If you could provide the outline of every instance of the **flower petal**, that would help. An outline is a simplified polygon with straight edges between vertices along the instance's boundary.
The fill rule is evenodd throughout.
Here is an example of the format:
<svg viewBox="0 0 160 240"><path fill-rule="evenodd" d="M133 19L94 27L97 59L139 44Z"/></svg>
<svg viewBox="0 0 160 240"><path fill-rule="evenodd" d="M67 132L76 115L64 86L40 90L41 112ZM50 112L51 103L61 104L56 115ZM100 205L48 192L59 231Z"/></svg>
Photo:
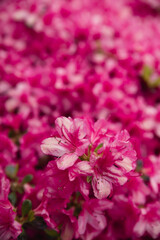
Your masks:
<svg viewBox="0 0 160 240"><path fill-rule="evenodd" d="M80 214L78 218L78 230L79 234L84 234L84 232L85 232L88 219L88 214L84 209Z"/></svg>
<svg viewBox="0 0 160 240"><path fill-rule="evenodd" d="M90 213L88 219L88 223L94 228L97 230L102 230L106 227L107 223L106 218L102 213L99 213L93 212L92 215Z"/></svg>
<svg viewBox="0 0 160 240"><path fill-rule="evenodd" d="M51 137L53 138L48 138L43 141L41 145L41 151L42 149L43 153L48 154L59 157L63 155L68 152L68 149L60 145L60 143L61 139L59 138Z"/></svg>
<svg viewBox="0 0 160 240"><path fill-rule="evenodd" d="M74 165L75 162L77 161L78 157L76 154L72 153L67 153L69 154L64 154L62 157L57 160L57 167L62 170L64 170Z"/></svg>
<svg viewBox="0 0 160 240"><path fill-rule="evenodd" d="M90 175L94 172L93 171L89 163L90 162L83 161L81 162L79 162L75 164L71 169L70 167L69 173L69 177L70 181L76 180L74 179L79 175Z"/></svg>
<svg viewBox="0 0 160 240"><path fill-rule="evenodd" d="M61 137L65 137L68 141L69 139L70 130L73 120L70 118L62 117L58 117L60 118L57 118L55 122L56 128Z"/></svg>
<svg viewBox="0 0 160 240"><path fill-rule="evenodd" d="M98 175L96 177L95 175L92 181L92 185L95 197L99 199L102 199L108 197L111 192L112 188L112 184L108 182L105 178L105 177Z"/></svg>

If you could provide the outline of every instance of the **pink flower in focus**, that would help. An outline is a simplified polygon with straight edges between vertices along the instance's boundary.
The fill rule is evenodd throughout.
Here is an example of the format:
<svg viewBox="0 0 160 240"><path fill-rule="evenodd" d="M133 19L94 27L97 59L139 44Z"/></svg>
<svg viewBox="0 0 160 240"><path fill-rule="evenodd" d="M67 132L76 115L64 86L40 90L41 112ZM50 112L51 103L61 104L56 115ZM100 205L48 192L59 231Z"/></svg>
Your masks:
<svg viewBox="0 0 160 240"><path fill-rule="evenodd" d="M44 182L48 191L52 193L52 197L57 198L66 198L66 199L74 192L76 185L74 181L69 181L68 175L68 171L66 170L63 171L59 169L58 168L55 161L50 161L52 162L49 162L45 171L43 175Z"/></svg>
<svg viewBox="0 0 160 240"><path fill-rule="evenodd" d="M53 137L46 139L42 142L41 148L44 153L59 157L57 160L57 165L59 169L64 170L74 165L74 164L77 160L79 156L83 155L87 146L89 145L89 141L85 138L86 134L84 121L81 119L76 119L72 120L71 118L61 117L60 117L56 119L55 124L56 129L59 135L59 137Z"/></svg>
<svg viewBox="0 0 160 240"><path fill-rule="evenodd" d="M47 154L51 154L55 156L59 156L60 158L56 160L57 166L60 170L64 170L68 168L69 181L74 181L77 177L80 186L84 185L84 181L82 177L92 177L92 185L95 196L100 199L105 198L112 192L113 184L118 185L122 185L128 180L128 173L135 169L136 152L133 149L132 145L129 140L129 133L125 130L115 135L114 131L107 128L107 122L104 120L100 120L93 124L89 121L85 121L81 119L73 119L61 117L56 120L56 129L61 137L61 138L56 137L50 138L44 140L41 147L43 152Z"/></svg>
<svg viewBox="0 0 160 240"><path fill-rule="evenodd" d="M132 171L135 167L136 153L133 149L132 145L129 140L129 136L128 132L125 130L119 133L115 136L107 135L105 139L101 142L103 146L98 150L98 154L94 152L93 152L91 156L90 163L94 171L92 182L92 186L94 191L94 195L98 198L101 199L106 197L111 193L113 186L113 184L118 185L123 185L128 179L128 178L127 174Z"/></svg>

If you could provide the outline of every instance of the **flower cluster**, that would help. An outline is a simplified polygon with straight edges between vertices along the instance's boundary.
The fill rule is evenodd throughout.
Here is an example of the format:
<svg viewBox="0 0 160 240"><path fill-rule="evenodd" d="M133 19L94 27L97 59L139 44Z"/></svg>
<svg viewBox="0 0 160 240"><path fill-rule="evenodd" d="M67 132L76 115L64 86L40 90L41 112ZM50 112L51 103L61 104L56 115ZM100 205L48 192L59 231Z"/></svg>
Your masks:
<svg viewBox="0 0 160 240"><path fill-rule="evenodd" d="M69 181L74 181L78 178L79 181L78 188L80 192L85 188L80 186L86 185L85 189L87 189L86 182L92 182L92 189L96 198L100 199L107 198L111 194L113 187L112 185L122 185L127 182L129 173L135 169L136 152L133 149L132 145L129 140L129 134L124 130L114 136L114 134L109 132L107 128L107 122L100 120L94 124L77 118L73 120L69 118L61 117L57 119L55 124L58 136L45 139L42 144L42 151L46 154L50 154L59 158L55 161L58 169L68 171L68 175ZM89 191L82 192L86 198L89 196ZM83 181L85 177L87 181Z"/></svg>
<svg viewBox="0 0 160 240"><path fill-rule="evenodd" d="M119 0L114 2L110 0L26 0L0 0L0 7L0 185L0 240L99 240L129 240L160 239L160 50L160 0Z"/></svg>

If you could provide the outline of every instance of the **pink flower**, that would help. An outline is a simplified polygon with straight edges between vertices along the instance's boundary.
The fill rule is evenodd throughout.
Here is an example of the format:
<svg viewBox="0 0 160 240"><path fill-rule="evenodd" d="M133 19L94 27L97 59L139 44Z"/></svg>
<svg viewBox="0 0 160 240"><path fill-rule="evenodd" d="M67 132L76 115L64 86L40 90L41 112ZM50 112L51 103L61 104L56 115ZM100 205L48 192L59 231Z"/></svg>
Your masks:
<svg viewBox="0 0 160 240"><path fill-rule="evenodd" d="M3 240L10 240L11 238L16 239L17 239L17 237L21 232L21 224L19 224L16 220L15 222L16 213L17 212L13 211L13 207L9 201L8 198L8 196L10 188L10 183L8 179L6 177L1 169L0 170L0 239Z"/></svg>
<svg viewBox="0 0 160 240"><path fill-rule="evenodd" d="M67 170L61 171L63 170L58 169L55 161L51 161L47 166L47 167L42 177L44 180L45 185L48 190L54 198L62 198L66 199L74 192L76 185L74 181L69 181L68 172Z"/></svg>
<svg viewBox="0 0 160 240"><path fill-rule="evenodd" d="M132 145L129 140L129 136L128 132L125 130L119 133L115 136L110 135L106 135L105 139L103 139L102 145L100 149L98 150L98 154L94 152L93 152L91 156L90 163L94 171L92 182L93 191L95 196L100 199L107 197L111 192L113 188L113 184L118 185L123 185L128 179L128 173L135 169L136 152L133 149Z"/></svg>
<svg viewBox="0 0 160 240"><path fill-rule="evenodd" d="M87 201L83 204L81 213L80 214L78 217L77 228L77 238L78 236L82 237L82 239L90 240L94 238L102 232L102 231L107 225L107 221L104 211L108 209L111 209L113 205L111 201L105 200L92 199L92 200Z"/></svg>
<svg viewBox="0 0 160 240"><path fill-rule="evenodd" d="M59 135L59 137L53 137L46 139L42 142L41 148L44 153L59 157L56 161L59 169L64 170L74 165L77 160L79 156L83 155L89 143L87 139L85 139L86 134L84 121L81 119L76 119L72 120L71 118L61 117L60 117L56 119L55 123L56 129Z"/></svg>
<svg viewBox="0 0 160 240"><path fill-rule="evenodd" d="M130 178L129 178L127 183L124 185L122 189L118 189L124 194L126 193L130 196L131 196L133 202L137 204L145 204L145 203L147 199L147 195L148 197L151 193L151 191L149 187L144 183L143 179L138 176L134 176Z"/></svg>
<svg viewBox="0 0 160 240"><path fill-rule="evenodd" d="M147 233L154 239L156 239L160 234L160 203L158 202L153 202L155 203L148 204L146 208L142 208L141 210L141 214L137 222L134 227L134 233L139 237L143 236L146 232Z"/></svg>
<svg viewBox="0 0 160 240"><path fill-rule="evenodd" d="M159 157L152 155L150 156L148 156L148 158L144 160L144 165L142 171L143 175L147 177L149 181L149 185L151 186L152 190L155 194L158 194L159 193L160 179L160 157L158 156Z"/></svg>
<svg viewBox="0 0 160 240"><path fill-rule="evenodd" d="M1 169L0 170L0 202L1 200L4 201L8 200L8 196L10 188L10 183L8 179L6 177Z"/></svg>
<svg viewBox="0 0 160 240"><path fill-rule="evenodd" d="M57 227L55 222L51 219L47 210L47 200L44 198L43 198L41 203L40 204L37 208L33 210L35 215L35 216L39 216L43 217L43 218L45 221L48 227L52 229L56 229L56 227Z"/></svg>
<svg viewBox="0 0 160 240"><path fill-rule="evenodd" d="M113 184L118 185L122 185L126 182L128 178L127 174L132 171L135 167L136 153L133 149L132 145L129 140L129 133L125 130L115 135L113 131L106 128L107 122L104 120L97 121L94 125L91 122L80 119L73 119L61 117L56 120L56 129L61 137L61 138L56 137L50 138L44 140L41 147L43 152L49 154L61 157L56 160L58 169L64 170L68 168L69 181L73 181L77 178L79 181L80 186L84 185L83 176L88 176L92 177L92 185L95 196L100 199L107 197L112 192Z"/></svg>
<svg viewBox="0 0 160 240"><path fill-rule="evenodd" d="M0 239L3 240L10 240L11 238L16 239L21 232L21 224L20 224L16 221L15 220L16 214L13 210L13 208L11 204L9 202L5 201L0 201Z"/></svg>
<svg viewBox="0 0 160 240"><path fill-rule="evenodd" d="M106 240L108 235L108 239L112 239L112 236L114 240L118 239L128 239L129 237L134 235L133 232L133 230L135 223L137 220L139 216L140 211L138 207L133 203L131 198L125 197L125 195L123 194L115 194L112 199L113 205L113 207L107 211L109 215L110 221L111 226L110 224L111 229L107 229L106 234ZM110 231L112 229L112 235L109 237Z"/></svg>
<svg viewBox="0 0 160 240"><path fill-rule="evenodd" d="M16 145L4 134L0 134L0 162L1 166L5 167L7 164L12 162L15 157L15 152L16 154L17 149Z"/></svg>

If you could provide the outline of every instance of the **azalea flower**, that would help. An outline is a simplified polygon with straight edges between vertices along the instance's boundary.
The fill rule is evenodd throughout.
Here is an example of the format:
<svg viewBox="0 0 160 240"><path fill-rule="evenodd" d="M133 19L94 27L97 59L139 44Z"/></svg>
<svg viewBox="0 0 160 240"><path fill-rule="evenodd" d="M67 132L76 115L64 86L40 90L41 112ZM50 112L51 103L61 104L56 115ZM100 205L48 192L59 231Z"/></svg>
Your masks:
<svg viewBox="0 0 160 240"><path fill-rule="evenodd" d="M61 117L56 119L55 124L56 129L59 135L59 136L46 139L42 142L41 148L44 153L59 157L59 159L57 159L57 165L59 169L64 170L74 165L74 164L77 160L79 156L83 155L87 146L89 145L89 141L85 138L86 135L84 122L80 119L76 119L72 120L71 118Z"/></svg>
<svg viewBox="0 0 160 240"><path fill-rule="evenodd" d="M20 234L22 230L21 228L21 224L15 220L16 216L16 212L14 211L13 207L10 202L9 203L8 197L10 186L9 180L7 179L6 178L2 170L0 170L0 214L0 239L4 240L17 239L18 235Z"/></svg>
<svg viewBox="0 0 160 240"><path fill-rule="evenodd" d="M134 227L134 231L137 236L140 237L147 233L154 239L156 239L160 234L160 212L159 208L160 206L159 202L156 202L149 204L144 208L141 209L141 213L137 222Z"/></svg>
<svg viewBox="0 0 160 240"><path fill-rule="evenodd" d="M104 211L113 207L112 202L105 200L104 200L93 199L89 201L84 203L83 205L83 209L78 217L77 228L77 237L80 236L84 239L91 240L95 238L96 236L100 234L107 225L107 219L105 216Z"/></svg>
<svg viewBox="0 0 160 240"><path fill-rule="evenodd" d="M15 220L16 214L13 210L13 208L10 203L0 201L0 213L1 211L0 218L0 239L5 240L10 240L11 238L16 240L18 236L21 232L21 224L16 221Z"/></svg>
<svg viewBox="0 0 160 240"><path fill-rule="evenodd" d="M128 173L134 170L135 169L136 153L133 149L132 145L129 140L129 134L124 130L114 136L106 134L106 138L102 140L104 141L102 143L103 147L98 150L98 155L94 152L92 153L90 163L92 167L94 170L92 182L92 186L94 191L95 196L100 199L107 197L112 191L113 189L113 184L118 185L122 185L126 183L128 179Z"/></svg>

